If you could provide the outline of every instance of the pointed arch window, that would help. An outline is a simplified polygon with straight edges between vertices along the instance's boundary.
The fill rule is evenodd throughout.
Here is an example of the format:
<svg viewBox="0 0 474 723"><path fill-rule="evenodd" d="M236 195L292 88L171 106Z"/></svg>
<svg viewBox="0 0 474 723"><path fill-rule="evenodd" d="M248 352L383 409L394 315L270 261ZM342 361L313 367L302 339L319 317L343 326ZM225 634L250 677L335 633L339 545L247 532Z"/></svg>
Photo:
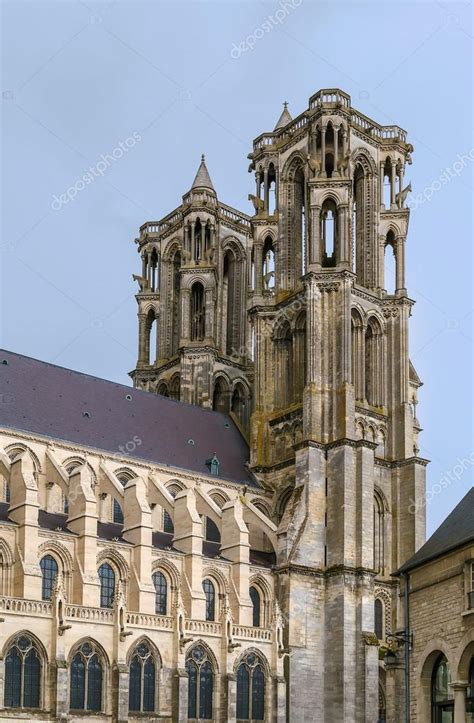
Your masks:
<svg viewBox="0 0 474 723"><path fill-rule="evenodd" d="M11 644L5 657L5 681L4 704L6 708L40 708L41 692L41 682L42 664L39 652L33 639L28 634L20 634Z"/></svg>
<svg viewBox="0 0 474 723"><path fill-rule="evenodd" d="M263 290L273 289L275 286L275 258L274 245L271 236L267 236L265 239L263 249L263 266L262 270L263 282Z"/></svg>
<svg viewBox="0 0 474 723"><path fill-rule="evenodd" d="M119 501L114 498L113 501L113 523L124 525L124 520L123 510ZM123 472L117 476L118 481L125 487L131 477L128 473Z"/></svg>
<svg viewBox="0 0 474 723"><path fill-rule="evenodd" d="M323 204L320 215L321 223L320 236L321 240L322 254L321 262L323 267L332 267L336 265L338 253L338 216L336 204L332 199L327 199Z"/></svg>
<svg viewBox="0 0 474 723"><path fill-rule="evenodd" d="M177 352L179 347L180 329L180 279L181 255L179 251L176 251L172 259L172 263L170 272L172 276L171 281L171 298L170 302L172 339L171 340L171 355L175 355Z"/></svg>
<svg viewBox="0 0 474 723"><path fill-rule="evenodd" d="M383 350L383 334L380 325L376 319L372 318L369 322L365 334L365 398L369 405L377 407L383 406L384 371L383 362L384 351Z"/></svg>
<svg viewBox="0 0 474 723"><path fill-rule="evenodd" d="M233 355L242 356L239 350L240 326L240 320L239 293L241 266L233 249L228 249L224 255L223 268L222 299L222 330L223 344L227 355Z"/></svg>
<svg viewBox="0 0 474 723"><path fill-rule="evenodd" d="M70 668L70 709L75 710L102 711L103 668L101 658L94 644L90 642L85 642L80 647L75 654L72 660Z"/></svg>
<svg viewBox="0 0 474 723"><path fill-rule="evenodd" d="M453 691L450 685L451 681L451 673L449 663L444 655L440 655L435 664L432 675L431 688L432 716L432 723L452 723L454 720L454 702Z"/></svg>
<svg viewBox="0 0 474 723"><path fill-rule="evenodd" d="M114 523L123 525L124 521L124 517L122 508L119 502L115 499L113 501L113 521Z"/></svg>
<svg viewBox="0 0 474 723"><path fill-rule="evenodd" d="M213 394L213 408L215 411L219 411L228 415L230 404L230 395L229 386L226 380L220 375L215 382Z"/></svg>
<svg viewBox="0 0 474 723"><path fill-rule="evenodd" d="M374 516L373 535L374 570L379 574L383 574L385 565L385 525L384 508L383 501L377 492L374 496L374 505L373 512Z"/></svg>
<svg viewBox="0 0 474 723"><path fill-rule="evenodd" d="M144 641L139 643L131 659L129 673L129 711L134 712L151 712L155 711L156 705L156 666L154 658L149 645Z"/></svg>
<svg viewBox="0 0 474 723"><path fill-rule="evenodd" d="M203 582L203 590L205 594L206 603L205 616L206 621L215 621L215 587L212 581L206 578Z"/></svg>
<svg viewBox="0 0 474 723"><path fill-rule="evenodd" d="M188 720L211 720L213 716L213 697L214 679L213 668L204 646L198 645L192 649L192 650L186 662L186 671L188 675Z"/></svg>
<svg viewBox="0 0 474 723"><path fill-rule="evenodd" d="M171 516L167 510L163 510L163 531L170 534L174 534L174 526L173 521ZM177 495L180 489L176 487L169 487L168 491L173 498Z"/></svg>
<svg viewBox="0 0 474 723"><path fill-rule="evenodd" d="M98 572L100 583L100 607L105 608L112 608L115 594L115 573L112 567L107 563L103 563L99 568Z"/></svg>
<svg viewBox="0 0 474 723"><path fill-rule="evenodd" d="M191 341L202 341L205 336L205 295L202 283L198 282L193 284L191 292Z"/></svg>
<svg viewBox="0 0 474 723"><path fill-rule="evenodd" d="M152 578L155 590L155 614L160 615L167 615L167 609L168 585L165 575L161 571L157 571L153 574Z"/></svg>
<svg viewBox="0 0 474 723"><path fill-rule="evenodd" d="M379 640L384 640L384 605L381 599L377 598L374 603L374 630L375 634Z"/></svg>
<svg viewBox="0 0 474 723"><path fill-rule="evenodd" d="M42 575L42 600L51 600L55 581L58 573L58 564L54 557L48 554L43 557L40 562L40 567Z"/></svg>
<svg viewBox="0 0 474 723"><path fill-rule="evenodd" d="M237 714L236 716L239 721L263 721L265 718L265 676L263 670L263 666L259 656L254 653L248 653L239 665L237 672Z"/></svg>
<svg viewBox="0 0 474 723"><path fill-rule="evenodd" d="M207 516L205 519L205 540L209 542L216 543L221 543L221 535L220 531L218 527L214 521Z"/></svg>
<svg viewBox="0 0 474 723"><path fill-rule="evenodd" d="M255 627L260 627L261 623L261 599L260 594L256 588L252 586L249 591L252 604L253 608L252 615L252 625Z"/></svg>

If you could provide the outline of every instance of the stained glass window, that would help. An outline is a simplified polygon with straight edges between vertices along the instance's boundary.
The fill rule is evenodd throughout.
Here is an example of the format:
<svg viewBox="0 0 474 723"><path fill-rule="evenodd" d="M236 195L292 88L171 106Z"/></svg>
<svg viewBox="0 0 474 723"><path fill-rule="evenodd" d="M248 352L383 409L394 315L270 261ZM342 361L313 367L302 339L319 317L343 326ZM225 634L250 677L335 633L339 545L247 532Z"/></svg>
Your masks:
<svg viewBox="0 0 474 723"><path fill-rule="evenodd" d="M191 652L186 662L186 670L188 674L188 719L193 720L211 720L213 716L213 694L214 682L213 669L211 663L203 646L197 645Z"/></svg>
<svg viewBox="0 0 474 723"><path fill-rule="evenodd" d="M70 671L70 709L77 710L102 711L103 668L102 663L98 652L93 643L84 642L75 654L72 660Z"/></svg>
<svg viewBox="0 0 474 723"><path fill-rule="evenodd" d="M115 590L115 574L111 566L107 563L103 563L100 567L98 572L100 581L100 606L103 608L110 608L113 606L113 602Z"/></svg>
<svg viewBox="0 0 474 723"><path fill-rule="evenodd" d="M155 589L155 613L158 615L167 615L167 581L165 576L159 571L154 573L152 578Z"/></svg>
<svg viewBox="0 0 474 723"><path fill-rule="evenodd" d="M41 559L40 564L42 575L42 600L51 600L53 588L58 571L58 565L55 559L51 555L47 555Z"/></svg>
<svg viewBox="0 0 474 723"><path fill-rule="evenodd" d="M40 708L41 680L41 662L38 650L30 637L25 634L20 634L10 646L5 658L5 690L4 701L5 707L18 708Z"/></svg>
<svg viewBox="0 0 474 723"><path fill-rule="evenodd" d="M203 580L203 589L205 594L206 600L206 621L215 621L215 589L213 583L209 579Z"/></svg>
<svg viewBox="0 0 474 723"><path fill-rule="evenodd" d="M122 508L119 502L115 499L113 501L113 522L115 523L122 524L122 526L124 522L124 518Z"/></svg>
<svg viewBox="0 0 474 723"><path fill-rule="evenodd" d="M261 602L260 595L258 591L255 587L250 587L250 596L253 607L253 620L252 624L255 628L260 626L261 612L260 614Z"/></svg>
<svg viewBox="0 0 474 723"><path fill-rule="evenodd" d="M141 642L137 647L130 663L129 698L129 710L139 712L150 712L155 711L156 685L156 667L150 647L146 642Z"/></svg>
<svg viewBox="0 0 474 723"><path fill-rule="evenodd" d="M249 653L244 657L237 670L237 721L263 721L265 717L265 677L262 664L260 658L254 653Z"/></svg>

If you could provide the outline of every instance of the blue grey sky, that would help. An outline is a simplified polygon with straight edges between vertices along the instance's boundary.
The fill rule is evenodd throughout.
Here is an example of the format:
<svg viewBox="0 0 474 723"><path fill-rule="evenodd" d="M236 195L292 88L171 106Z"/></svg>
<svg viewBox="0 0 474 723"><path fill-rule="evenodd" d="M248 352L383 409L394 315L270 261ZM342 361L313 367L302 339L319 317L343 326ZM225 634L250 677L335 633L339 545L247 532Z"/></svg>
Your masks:
<svg viewBox="0 0 474 723"><path fill-rule="evenodd" d="M139 272L139 260L133 241L142 222L159 218L175 208L191 183L203 151L220 200L250 213L247 195L255 185L246 160L253 138L274 126L286 99L293 116L305 109L309 96L320 88L340 87L351 95L353 106L382 124L397 124L406 129L416 150L406 178L414 185L407 253L408 292L416 301L411 324L411 357L425 384L420 393L419 417L424 429L420 454L432 460L428 473L428 531L432 532L472 484L474 468L472 421L472 206L474 142L472 136L472 2L338 2L291 0L279 2L17 2L3 2L3 117L2 344L8 349L126 384L136 359L137 338L134 272ZM66 203L52 203L80 180L89 167L103 168L108 168ZM120 144L127 149L107 161Z"/></svg>

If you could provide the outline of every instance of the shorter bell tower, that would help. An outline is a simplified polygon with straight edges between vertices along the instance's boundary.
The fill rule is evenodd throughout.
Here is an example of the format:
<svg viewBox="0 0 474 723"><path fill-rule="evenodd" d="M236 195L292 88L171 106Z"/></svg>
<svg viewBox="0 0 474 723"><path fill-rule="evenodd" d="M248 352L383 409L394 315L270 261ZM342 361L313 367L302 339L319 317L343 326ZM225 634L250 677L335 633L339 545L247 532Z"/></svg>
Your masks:
<svg viewBox="0 0 474 723"><path fill-rule="evenodd" d="M251 240L250 217L221 203L218 199L203 156L190 190L184 195L180 206L162 219L143 224L136 242L142 261L142 274L133 276L140 286L137 294L139 329L137 366L131 374L135 386L182 401L233 414L244 433L248 429L251 403L251 362L249 324L246 316Z"/></svg>

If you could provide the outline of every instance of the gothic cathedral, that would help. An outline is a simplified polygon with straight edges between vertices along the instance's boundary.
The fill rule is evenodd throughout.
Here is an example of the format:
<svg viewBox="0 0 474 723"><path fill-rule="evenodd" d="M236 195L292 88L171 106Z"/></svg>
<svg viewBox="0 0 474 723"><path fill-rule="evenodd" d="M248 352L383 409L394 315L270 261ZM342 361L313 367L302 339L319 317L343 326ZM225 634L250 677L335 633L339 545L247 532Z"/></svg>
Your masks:
<svg viewBox="0 0 474 723"><path fill-rule="evenodd" d="M424 504L426 461L418 456L417 390L422 385L409 357L409 321L412 305L405 283L405 249L409 219L404 173L413 149L399 126L383 126L354 109L349 96L337 88L313 94L306 109L293 120L286 105L273 131L259 134L248 157L257 186L249 198L255 211L252 217L219 201L203 157L193 183L178 207L159 221L144 222L136 242L142 262L137 298L139 327L138 362L131 376L136 387L177 400L230 414L250 448L249 472L272 499L271 515L277 528L276 587L285 622L284 667L288 683L287 712L290 721L370 721L401 718L403 707L403 650L400 646L390 667L379 653L380 641L404 627L399 583L391 576L425 540Z"/></svg>

